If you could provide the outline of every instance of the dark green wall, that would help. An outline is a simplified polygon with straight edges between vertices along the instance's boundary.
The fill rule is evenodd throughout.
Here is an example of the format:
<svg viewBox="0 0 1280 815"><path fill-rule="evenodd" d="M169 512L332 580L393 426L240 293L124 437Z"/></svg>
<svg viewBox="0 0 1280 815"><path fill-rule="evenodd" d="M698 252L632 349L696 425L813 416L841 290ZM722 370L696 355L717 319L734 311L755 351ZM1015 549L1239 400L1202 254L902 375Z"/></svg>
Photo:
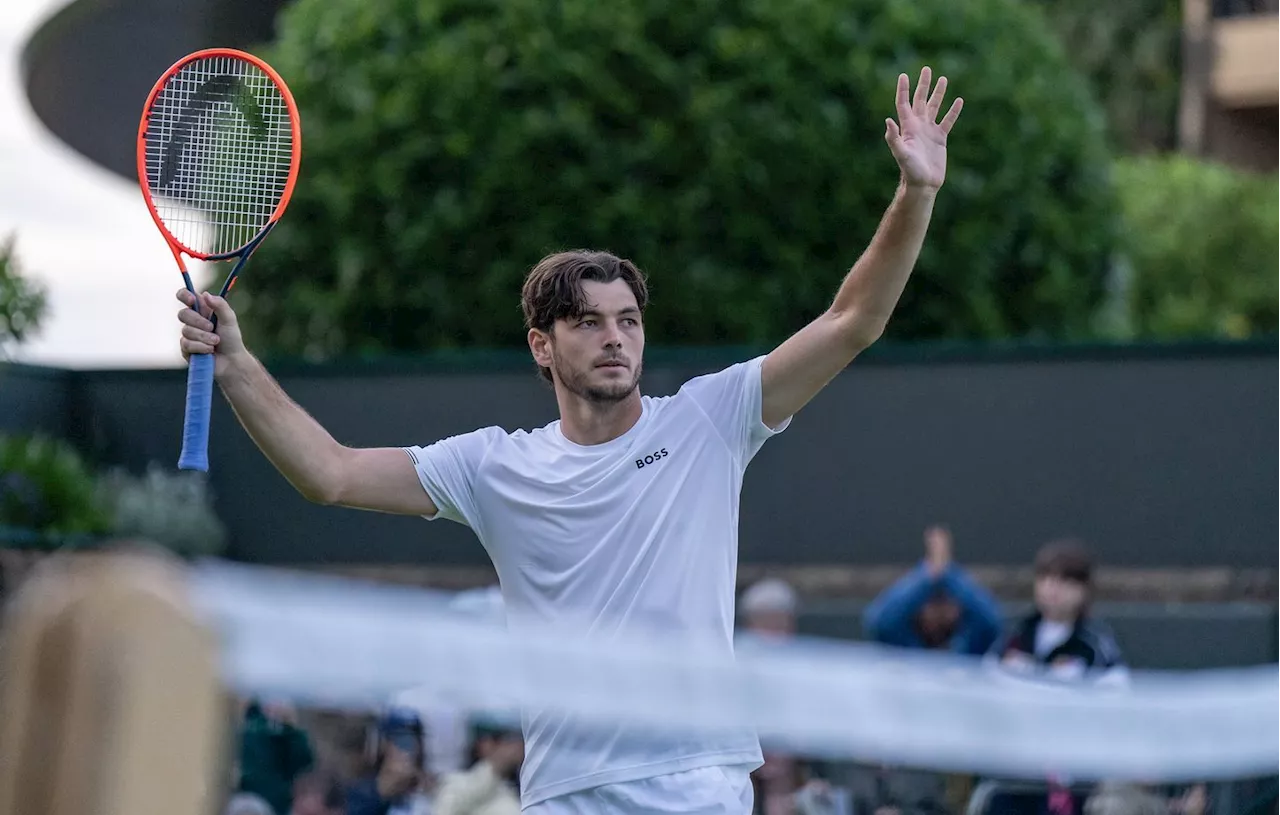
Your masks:
<svg viewBox="0 0 1280 815"><path fill-rule="evenodd" d="M1277 568L1277 358L1274 344L1150 349L1006 350L931 349L874 353L844 373L752 462L744 488L741 541L744 562L902 563L916 556L922 526L937 519L951 524L967 562L1023 564L1046 538L1069 534L1088 540L1109 564L1124 566L1223 566ZM540 425L554 418L554 402L520 353L318 368L273 364L286 390L346 444L391 445L422 443L491 423L510 429ZM486 556L467 531L457 526L308 505L270 468L218 397L213 418L211 479L238 558L266 563L363 561L484 564ZM153 459L172 466L179 448L185 377L184 371L88 371L71 374L11 367L0 374L0 431L42 426L70 436L99 459L140 468ZM651 394L671 393L686 379L749 354L708 351L680 355L658 351L649 359L644 387Z"/></svg>

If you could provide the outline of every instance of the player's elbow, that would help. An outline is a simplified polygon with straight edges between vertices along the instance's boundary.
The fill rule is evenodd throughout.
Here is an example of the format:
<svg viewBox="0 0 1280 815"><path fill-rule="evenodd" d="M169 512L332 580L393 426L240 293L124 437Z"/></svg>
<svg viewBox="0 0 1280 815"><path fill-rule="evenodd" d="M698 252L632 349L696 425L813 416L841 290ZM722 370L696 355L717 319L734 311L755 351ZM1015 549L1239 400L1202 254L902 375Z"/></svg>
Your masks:
<svg viewBox="0 0 1280 815"><path fill-rule="evenodd" d="M829 315L836 325L836 333L841 344L851 356L855 356L868 348L882 337L887 327L887 319L876 314L856 309L840 312L834 312Z"/></svg>
<svg viewBox="0 0 1280 815"><path fill-rule="evenodd" d="M335 489L323 486L316 485L302 488L299 491L308 502L322 506L338 506L342 503L340 491Z"/></svg>
<svg viewBox="0 0 1280 815"><path fill-rule="evenodd" d="M339 447L326 457L323 462L312 471L307 478L295 482L296 488L307 501L322 506L335 506L342 505L350 491L347 482L347 468L344 461L343 448Z"/></svg>
<svg viewBox="0 0 1280 815"><path fill-rule="evenodd" d="M297 485L298 492L309 502L322 506L336 506L342 504L342 490L334 485L323 481Z"/></svg>
<svg viewBox="0 0 1280 815"><path fill-rule="evenodd" d="M861 353L876 343L884 334L886 327L885 322L878 322L873 325L863 327L859 330L855 331L850 341L853 348L856 354Z"/></svg>

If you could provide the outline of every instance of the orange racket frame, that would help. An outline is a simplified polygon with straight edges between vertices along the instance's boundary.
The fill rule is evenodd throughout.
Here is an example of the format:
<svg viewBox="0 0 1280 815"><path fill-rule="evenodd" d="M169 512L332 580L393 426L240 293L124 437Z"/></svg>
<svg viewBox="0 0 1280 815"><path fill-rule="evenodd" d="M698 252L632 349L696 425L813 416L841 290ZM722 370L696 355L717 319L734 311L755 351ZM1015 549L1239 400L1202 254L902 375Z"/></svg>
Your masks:
<svg viewBox="0 0 1280 815"><path fill-rule="evenodd" d="M144 199L153 220L164 236L184 276L188 274L181 256L185 254L194 259L203 260L221 260L236 256L246 248L254 246L277 221L289 203L297 178L301 155L301 125L296 103L287 85L275 70L262 59L243 51L226 48L212 48L193 52L174 63L157 81L146 98L137 136L136 153L137 172ZM264 72L281 91L293 129L291 149L291 171L280 200L261 233L247 245L234 251L218 254L204 253L193 250L176 239L165 225L155 206L146 168L146 136L152 108L156 97L172 77L189 64L199 59L224 57L247 61ZM233 286L234 278L227 282Z"/></svg>

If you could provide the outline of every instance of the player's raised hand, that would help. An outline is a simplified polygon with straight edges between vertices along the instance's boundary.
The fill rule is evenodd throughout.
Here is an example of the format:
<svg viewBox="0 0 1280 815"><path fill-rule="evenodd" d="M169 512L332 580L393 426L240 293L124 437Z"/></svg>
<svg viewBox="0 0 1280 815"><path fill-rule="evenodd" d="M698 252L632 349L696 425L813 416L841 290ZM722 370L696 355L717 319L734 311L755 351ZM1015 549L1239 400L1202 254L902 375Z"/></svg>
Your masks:
<svg viewBox="0 0 1280 815"><path fill-rule="evenodd" d="M177 291L177 299L185 306L177 313L182 326L180 346L184 359L189 359L192 354L215 354L215 375L220 375L238 354L245 353L245 348L235 313L224 298L202 292L198 311L193 308L195 298L186 288ZM217 314L216 328L209 316Z"/></svg>
<svg viewBox="0 0 1280 815"><path fill-rule="evenodd" d="M945 180L947 138L963 107L963 100L957 97L940 121L938 117L945 98L947 80L945 76L939 78L936 84L932 83L931 69L926 66L922 70L913 96L910 91L910 81L905 73L898 77L896 100L897 122L892 117L886 120L886 141L901 170L904 181L907 185L936 190Z"/></svg>

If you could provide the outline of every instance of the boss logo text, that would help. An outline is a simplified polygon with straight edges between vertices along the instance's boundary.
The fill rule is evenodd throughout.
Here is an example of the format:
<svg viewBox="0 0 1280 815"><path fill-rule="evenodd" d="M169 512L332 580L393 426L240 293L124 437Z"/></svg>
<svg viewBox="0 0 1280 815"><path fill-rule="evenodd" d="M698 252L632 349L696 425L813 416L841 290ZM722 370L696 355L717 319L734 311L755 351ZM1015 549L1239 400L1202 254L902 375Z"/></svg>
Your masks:
<svg viewBox="0 0 1280 815"><path fill-rule="evenodd" d="M637 459L635 461L637 468L641 469L646 466L653 464L669 455L667 448L663 448L653 453Z"/></svg>

